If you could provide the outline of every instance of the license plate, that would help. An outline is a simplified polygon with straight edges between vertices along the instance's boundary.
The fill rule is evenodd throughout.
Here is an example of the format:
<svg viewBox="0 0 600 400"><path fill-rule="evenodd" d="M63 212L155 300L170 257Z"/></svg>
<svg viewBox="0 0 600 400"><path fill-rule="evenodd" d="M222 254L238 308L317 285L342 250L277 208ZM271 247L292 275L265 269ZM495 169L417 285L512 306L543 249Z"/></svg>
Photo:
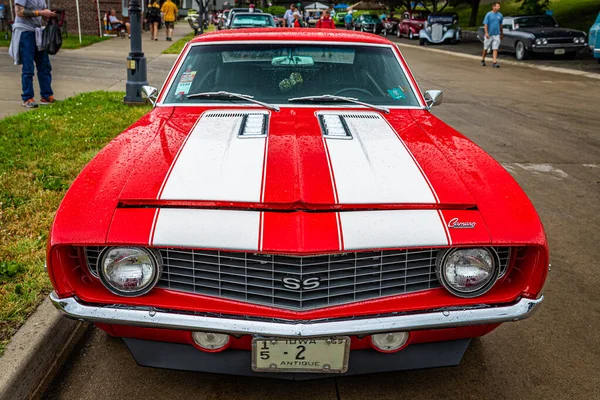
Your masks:
<svg viewBox="0 0 600 400"><path fill-rule="evenodd" d="M555 55L564 55L565 53L565 49L555 49L554 52Z"/></svg>
<svg viewBox="0 0 600 400"><path fill-rule="evenodd" d="M254 338L252 344L252 370L259 372L301 372L324 373L343 373L347 371L350 345L350 337L332 337L330 338L298 339L288 338Z"/></svg>

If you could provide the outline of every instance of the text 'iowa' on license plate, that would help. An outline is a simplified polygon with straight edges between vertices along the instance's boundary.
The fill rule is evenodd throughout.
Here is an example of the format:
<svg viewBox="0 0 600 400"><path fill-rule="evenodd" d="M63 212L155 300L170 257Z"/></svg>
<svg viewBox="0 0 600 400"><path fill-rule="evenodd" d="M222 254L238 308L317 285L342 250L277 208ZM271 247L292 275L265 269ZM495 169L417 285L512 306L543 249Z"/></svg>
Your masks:
<svg viewBox="0 0 600 400"><path fill-rule="evenodd" d="M345 373L348 368L350 341L349 337L333 337L329 338L312 338L306 339L284 338L254 338L252 344L252 370L259 372L296 372L331 373Z"/></svg>

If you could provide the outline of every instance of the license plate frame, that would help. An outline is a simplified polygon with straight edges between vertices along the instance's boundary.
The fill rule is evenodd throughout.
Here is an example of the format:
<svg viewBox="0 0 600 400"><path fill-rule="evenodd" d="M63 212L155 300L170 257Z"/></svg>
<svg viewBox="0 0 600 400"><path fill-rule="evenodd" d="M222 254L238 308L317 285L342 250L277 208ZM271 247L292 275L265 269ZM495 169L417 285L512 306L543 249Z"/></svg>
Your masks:
<svg viewBox="0 0 600 400"><path fill-rule="evenodd" d="M561 49L555 49L554 52L555 55L564 55L566 52L567 51L563 48L559 48Z"/></svg>
<svg viewBox="0 0 600 400"><path fill-rule="evenodd" d="M347 372L348 368L350 348L350 337L346 336L336 336L334 337L304 338L287 338L255 337L252 341L252 370L256 372L295 373L309 373L342 374ZM332 344L327 344L327 340L335 341L334 346L339 347L332 350L338 353L337 356L341 356L341 366L333 368L326 361L320 360L312 360L320 363L319 369L310 365L295 367L281 367L281 362L285 362L286 360L274 358L267 365L267 361L259 360L259 350L263 350L266 342L269 351L269 355L273 354L271 351L278 343L284 347L301 346L316 346L326 350ZM308 354L312 353L309 350Z"/></svg>

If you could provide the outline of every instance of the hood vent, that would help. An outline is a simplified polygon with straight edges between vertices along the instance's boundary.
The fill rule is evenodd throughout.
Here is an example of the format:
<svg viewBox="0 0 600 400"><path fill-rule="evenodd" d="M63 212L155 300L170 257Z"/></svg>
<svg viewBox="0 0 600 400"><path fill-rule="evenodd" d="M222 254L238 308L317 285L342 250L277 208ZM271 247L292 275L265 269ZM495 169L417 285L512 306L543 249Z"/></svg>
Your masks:
<svg viewBox="0 0 600 400"><path fill-rule="evenodd" d="M345 120L345 116L336 114L322 114L318 116L322 131L324 137L334 139L352 139L351 133Z"/></svg>
<svg viewBox="0 0 600 400"><path fill-rule="evenodd" d="M267 136L268 118L268 114L258 113L248 113L243 116L238 135L238 137L243 138L254 138L265 137Z"/></svg>

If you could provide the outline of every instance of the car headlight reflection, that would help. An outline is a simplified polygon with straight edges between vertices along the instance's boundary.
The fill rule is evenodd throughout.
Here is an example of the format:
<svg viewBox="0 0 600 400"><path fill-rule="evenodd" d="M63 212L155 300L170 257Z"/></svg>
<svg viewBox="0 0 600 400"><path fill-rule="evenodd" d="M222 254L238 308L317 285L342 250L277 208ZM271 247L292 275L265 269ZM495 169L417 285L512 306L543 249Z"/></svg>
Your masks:
<svg viewBox="0 0 600 400"><path fill-rule="evenodd" d="M107 247L100 255L100 260L98 270L98 274L102 282L107 289L116 294L122 296L133 297L142 295L150 291L155 285L160 277L162 270L157 255L148 249L140 247Z"/></svg>
<svg viewBox="0 0 600 400"><path fill-rule="evenodd" d="M492 287L496 280L499 272L497 256L492 249L484 248L468 248L466 249L451 249L439 255L437 262L436 274L439 280L446 289L458 297L476 297L481 295L488 291Z"/></svg>

